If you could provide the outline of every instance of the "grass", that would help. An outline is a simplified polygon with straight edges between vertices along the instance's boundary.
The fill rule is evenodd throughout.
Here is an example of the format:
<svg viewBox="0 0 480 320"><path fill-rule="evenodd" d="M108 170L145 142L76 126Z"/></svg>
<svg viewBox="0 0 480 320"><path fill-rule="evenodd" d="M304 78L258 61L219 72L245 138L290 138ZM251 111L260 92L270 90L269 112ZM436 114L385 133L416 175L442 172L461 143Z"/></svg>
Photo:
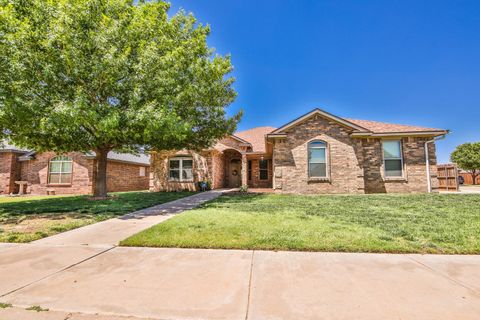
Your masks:
<svg viewBox="0 0 480 320"><path fill-rule="evenodd" d="M25 309L25 310L29 311L44 312L49 311L49 309L47 308L43 308L40 306L35 306L37 305L33 306L32 306Z"/></svg>
<svg viewBox="0 0 480 320"><path fill-rule="evenodd" d="M265 194L263 195L225 195L198 208L184 213L126 239L120 245L129 246L246 249L320 251L410 253L480 254L480 195L390 195L306 196Z"/></svg>
<svg viewBox="0 0 480 320"><path fill-rule="evenodd" d="M88 196L55 196L41 197L37 196L27 197L0 197L0 242L28 242L69 230L124 214L144 208L178 199L193 194L188 192L168 193L126 192L112 193L113 197L107 200L90 200Z"/></svg>
<svg viewBox="0 0 480 320"><path fill-rule="evenodd" d="M12 304L6 303L0 303L0 309L11 308L12 306Z"/></svg>

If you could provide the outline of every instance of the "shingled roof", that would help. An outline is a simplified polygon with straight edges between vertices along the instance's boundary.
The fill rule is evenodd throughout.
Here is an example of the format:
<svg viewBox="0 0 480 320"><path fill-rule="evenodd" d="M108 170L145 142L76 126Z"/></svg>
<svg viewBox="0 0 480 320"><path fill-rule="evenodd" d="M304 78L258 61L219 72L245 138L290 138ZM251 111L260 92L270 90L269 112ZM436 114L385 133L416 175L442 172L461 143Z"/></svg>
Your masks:
<svg viewBox="0 0 480 320"><path fill-rule="evenodd" d="M107 159L113 161L125 162L134 164L143 165L147 166L150 165L150 155L141 153L143 154L120 153L112 151L107 154ZM7 152L24 153L20 158L21 161L25 161L33 159L36 152L23 149L9 143L3 142L0 146L0 152ZM84 154L88 157L94 158L96 154L92 151Z"/></svg>
<svg viewBox="0 0 480 320"><path fill-rule="evenodd" d="M6 141L0 141L0 152L10 152L21 153L25 153L29 152L29 151L23 148L20 148L12 144L11 144Z"/></svg>
<svg viewBox="0 0 480 320"><path fill-rule="evenodd" d="M375 121L350 119L339 117L318 108L316 108L279 128L269 133L269 137L281 136L290 128L299 124L313 116L321 116L335 122L350 128L353 129L352 136L358 137L379 136L417 135L432 136L437 136L447 134L448 130L439 129L408 125L393 124Z"/></svg>
<svg viewBox="0 0 480 320"><path fill-rule="evenodd" d="M252 152L266 152L265 135L271 132L277 128L267 126L258 127L243 131L237 132L234 135L248 142L252 145Z"/></svg>
<svg viewBox="0 0 480 320"><path fill-rule="evenodd" d="M375 121L365 120L352 119L344 118L346 120L364 128L375 133L392 133L415 132L425 132L440 131L444 131L444 130L436 128L421 127L419 126L405 125L388 123Z"/></svg>

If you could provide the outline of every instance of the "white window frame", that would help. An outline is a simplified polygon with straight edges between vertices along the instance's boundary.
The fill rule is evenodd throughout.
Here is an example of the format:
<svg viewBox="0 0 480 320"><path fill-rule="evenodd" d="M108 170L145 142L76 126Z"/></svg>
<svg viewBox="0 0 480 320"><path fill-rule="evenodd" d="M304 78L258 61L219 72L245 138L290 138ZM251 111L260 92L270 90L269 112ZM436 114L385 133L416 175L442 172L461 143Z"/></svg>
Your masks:
<svg viewBox="0 0 480 320"><path fill-rule="evenodd" d="M329 146L327 142L323 140L316 139L316 140L309 141L307 145L307 175L309 179L329 179L330 170L329 169L329 157L328 146ZM310 163L311 165L310 158L310 151L311 147L313 149L325 149L325 176L311 176L310 173ZM316 142L320 142L325 144L325 146L321 147L312 147L309 145Z"/></svg>
<svg viewBox="0 0 480 320"><path fill-rule="evenodd" d="M387 179L397 179L402 178L402 180L405 176L405 172L403 154L403 146L402 139L384 139L386 140L382 140L382 148L381 153L382 151L383 165L383 174L386 180ZM388 141L388 142L392 142L394 141L399 143L400 149L400 158L396 158L398 157L393 158L389 157L385 157L384 147L384 143ZM398 160L400 159L401 165L401 175L399 176L387 176L386 161L387 160Z"/></svg>
<svg viewBox="0 0 480 320"><path fill-rule="evenodd" d="M194 168L193 161L193 157L189 156L180 156L176 157L173 157L168 159L168 180L172 182L192 182L193 180L193 166ZM182 170L183 172L183 161L186 161L184 160L188 160L192 161L192 178L190 179L183 179ZM171 178L170 173L171 169L170 167L170 163L172 160L175 161L179 161L179 168L177 169L172 169L174 170L178 170L179 172L179 179L177 179Z"/></svg>
<svg viewBox="0 0 480 320"><path fill-rule="evenodd" d="M48 185L71 185L73 180L73 160L71 157L63 155L59 155L54 157L49 160L47 182ZM70 171L68 172L63 172L62 169L62 165L60 165L60 171L52 171L52 163L70 163ZM59 180L61 181L62 179L62 175L70 175L70 177L69 182L58 182L51 182L51 175L54 174L58 174L59 176Z"/></svg>

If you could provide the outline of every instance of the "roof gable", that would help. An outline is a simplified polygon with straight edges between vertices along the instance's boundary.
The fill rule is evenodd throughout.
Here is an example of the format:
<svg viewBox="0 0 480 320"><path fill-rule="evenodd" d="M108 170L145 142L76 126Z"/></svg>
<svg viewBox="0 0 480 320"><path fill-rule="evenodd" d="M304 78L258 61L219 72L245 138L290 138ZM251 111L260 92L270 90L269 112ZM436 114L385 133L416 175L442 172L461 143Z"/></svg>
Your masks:
<svg viewBox="0 0 480 320"><path fill-rule="evenodd" d="M271 135L280 134L292 127L293 127L299 124L316 115L319 115L325 118L336 122L357 131L362 132L369 132L369 130L359 125L347 120L334 115L327 112L318 108L317 108L301 116L286 124L275 130L270 133Z"/></svg>
<svg viewBox="0 0 480 320"><path fill-rule="evenodd" d="M349 127L354 130L351 134L352 137L368 137L409 136L437 136L446 134L450 131L441 129L421 127L417 126L393 124L375 121L363 120L358 120L339 117L317 108L303 115L268 134L269 137L283 137L286 130L302 123L313 116L319 115L325 118L336 122L347 127Z"/></svg>

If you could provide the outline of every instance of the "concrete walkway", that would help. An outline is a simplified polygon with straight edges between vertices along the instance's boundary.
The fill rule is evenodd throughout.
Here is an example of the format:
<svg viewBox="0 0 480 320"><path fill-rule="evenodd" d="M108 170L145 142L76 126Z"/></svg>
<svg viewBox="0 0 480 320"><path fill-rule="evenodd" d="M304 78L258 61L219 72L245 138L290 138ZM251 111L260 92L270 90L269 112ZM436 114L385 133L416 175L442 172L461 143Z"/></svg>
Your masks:
<svg viewBox="0 0 480 320"><path fill-rule="evenodd" d="M480 256L404 255L342 253L318 253L218 250L147 248L96 248L80 246L26 245L0 247L0 302L9 303L20 308L36 305L63 313L95 314L157 319L295 319L478 319L480 311ZM0 320L18 319L8 315L19 310L0 309ZM46 318L49 312L40 314Z"/></svg>
<svg viewBox="0 0 480 320"><path fill-rule="evenodd" d="M117 219L113 219L40 240L30 244L0 244L0 302L12 304L13 308L0 308L0 320L33 319L49 320L178 319L226 319L230 320L329 319L393 319L478 320L480 313L480 256L459 256L343 253L321 253L151 248L132 248L116 247L119 241L141 230L163 221L178 213L220 196L221 192L215 191L200 194L136 212ZM51 309L45 312L25 311L30 305Z"/></svg>
<svg viewBox="0 0 480 320"><path fill-rule="evenodd" d="M79 245L102 246L115 246L122 240L132 235L168 219L179 213L196 207L221 195L226 190L214 190L205 192L141 210L116 218L111 219L62 233L32 242L33 244L52 245Z"/></svg>
<svg viewBox="0 0 480 320"><path fill-rule="evenodd" d="M0 246L0 302L13 304L17 309L37 305L52 311L39 313L45 319L57 319L53 316L71 313L111 316L131 316L154 319L226 319L230 320L261 319L431 319L439 320L448 319L477 320L480 313L480 256L404 255L382 254L280 252L257 251L143 248L63 246L29 245ZM25 310L0 308L0 320L19 319L11 315Z"/></svg>

